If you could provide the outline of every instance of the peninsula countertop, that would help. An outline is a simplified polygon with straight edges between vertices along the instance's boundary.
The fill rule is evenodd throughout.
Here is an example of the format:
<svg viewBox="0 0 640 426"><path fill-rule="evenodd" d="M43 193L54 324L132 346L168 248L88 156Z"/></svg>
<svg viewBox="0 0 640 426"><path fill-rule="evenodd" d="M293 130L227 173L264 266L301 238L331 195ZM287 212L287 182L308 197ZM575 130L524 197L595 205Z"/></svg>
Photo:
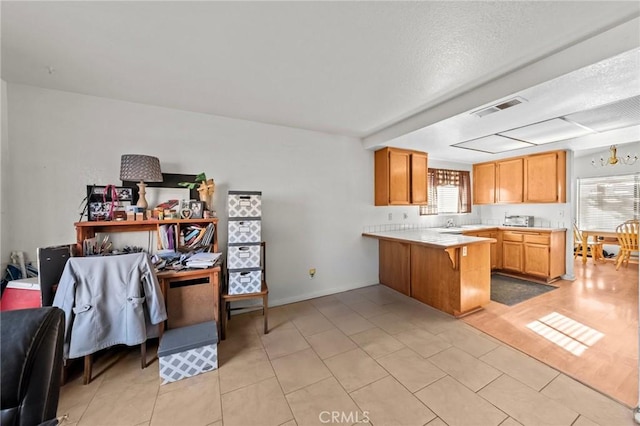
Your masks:
<svg viewBox="0 0 640 426"><path fill-rule="evenodd" d="M459 247L467 245L491 242L497 242L492 238L474 237L457 234L443 233L427 229L411 229L407 230L386 231L374 232L366 232L361 235L378 239L393 241L405 242L422 245L430 247L443 249Z"/></svg>

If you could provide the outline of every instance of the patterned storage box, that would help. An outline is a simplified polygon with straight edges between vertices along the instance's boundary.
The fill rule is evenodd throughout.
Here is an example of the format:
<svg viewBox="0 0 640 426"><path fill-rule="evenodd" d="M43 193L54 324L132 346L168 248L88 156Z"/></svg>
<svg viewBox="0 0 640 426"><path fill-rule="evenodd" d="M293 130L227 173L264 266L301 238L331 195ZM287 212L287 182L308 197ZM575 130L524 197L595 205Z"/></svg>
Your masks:
<svg viewBox="0 0 640 426"><path fill-rule="evenodd" d="M234 269L253 268L260 267L261 254L260 243L250 243L252 244L234 245L228 245L228 254L227 269Z"/></svg>
<svg viewBox="0 0 640 426"><path fill-rule="evenodd" d="M229 217L257 218L261 217L261 192L257 191L229 191L228 196Z"/></svg>
<svg viewBox="0 0 640 426"><path fill-rule="evenodd" d="M247 268L249 269L237 270L229 270L229 283L228 294L233 295L241 294L256 293L261 291L262 273L260 268Z"/></svg>
<svg viewBox="0 0 640 426"><path fill-rule="evenodd" d="M217 325L215 321L206 322L178 328L166 330L162 336L158 350L159 369L162 385L213 370L218 368L217 344L218 340Z"/></svg>
<svg viewBox="0 0 640 426"><path fill-rule="evenodd" d="M234 244L257 243L261 242L261 220L239 220L229 219L228 224L228 244Z"/></svg>

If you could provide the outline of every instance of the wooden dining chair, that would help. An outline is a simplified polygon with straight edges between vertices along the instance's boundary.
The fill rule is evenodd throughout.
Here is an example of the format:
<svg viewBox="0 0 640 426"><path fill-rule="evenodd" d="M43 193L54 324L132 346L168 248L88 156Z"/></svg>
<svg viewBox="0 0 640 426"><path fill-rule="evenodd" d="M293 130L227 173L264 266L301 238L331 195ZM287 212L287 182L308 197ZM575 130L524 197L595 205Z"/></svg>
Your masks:
<svg viewBox="0 0 640 426"><path fill-rule="evenodd" d="M620 250L616 259L616 271L624 262L627 266L632 253L638 254L639 248L638 236L639 232L639 220L629 220L619 225L616 229L617 236L620 247Z"/></svg>
<svg viewBox="0 0 640 426"><path fill-rule="evenodd" d="M597 240L593 241L587 241L587 246L588 253L591 253L592 258L594 261L599 260L605 261L604 260L603 244ZM583 253L583 237L582 233L578 228L575 222L573 226L574 240L574 260L579 255Z"/></svg>

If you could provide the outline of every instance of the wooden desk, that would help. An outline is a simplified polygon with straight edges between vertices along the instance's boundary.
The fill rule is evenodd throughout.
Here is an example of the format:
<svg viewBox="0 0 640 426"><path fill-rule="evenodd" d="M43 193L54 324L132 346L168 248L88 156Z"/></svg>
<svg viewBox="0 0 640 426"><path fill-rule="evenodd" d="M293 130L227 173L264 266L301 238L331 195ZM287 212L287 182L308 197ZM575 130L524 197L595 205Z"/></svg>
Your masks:
<svg viewBox="0 0 640 426"><path fill-rule="evenodd" d="M196 295L185 291L186 301L184 305L187 309L178 309L177 316L186 313L191 314L191 323L208 321L214 319L220 328L220 275L223 268L219 265L212 268L176 271L166 271L156 274L166 301L171 298L171 283L183 282L193 280L207 280L211 287L207 294L206 298L213 297L207 302L202 294ZM164 225L174 226L179 249L185 250L190 248L183 245L180 237L183 233L183 229L193 225L198 225L202 227L213 224L214 228L213 239L210 245L211 251L218 252L217 228L218 218L208 218L206 219L184 219L120 221L96 221L78 222L74 224L76 229L76 249L78 257L83 255L83 243L86 239L95 237L99 233L142 232L159 233L160 228ZM179 318L173 327L189 325L189 320L181 322ZM201 306L205 303L210 306L197 312L197 304ZM172 321L170 317L167 326L172 327ZM171 308L167 303L168 313Z"/></svg>
<svg viewBox="0 0 640 426"><path fill-rule="evenodd" d="M205 269L195 269L176 271L167 271L159 272L157 276L167 307L167 327L172 328L213 320L217 323L219 340L221 335L220 312L220 276L223 268L219 265ZM202 292L194 288L192 292L188 290L192 286L178 287L174 293L171 288L171 284L204 279L208 280L206 292Z"/></svg>
<svg viewBox="0 0 640 426"><path fill-rule="evenodd" d="M98 221L78 222L74 224L76 231L76 255L84 256L83 244L86 239L93 238L99 233L140 232L152 232L159 233L161 225L171 225L175 227L178 244L178 248L186 248L181 246L180 237L183 228L192 225L199 225L205 227L212 223L214 227L213 240L210 245L210 249L214 252L218 252L217 229L218 218L209 218L205 219L184 219L123 221ZM214 319L218 327L218 335L220 340L220 276L222 269L221 265L212 268L193 270L171 271L159 272L157 276L167 307L168 314L171 306L167 302L170 296L171 283L202 279L207 279L210 286L210 302L204 299L204 304L210 306L197 312L191 319L192 323L202 322ZM91 379L92 361L92 356L88 355L84 357L84 384L88 384ZM141 358L142 368L146 368L146 341L141 346ZM160 323L160 336L164 329L165 323ZM185 305L192 308L196 303L188 303ZM195 301L186 299L190 302Z"/></svg>
<svg viewBox="0 0 640 426"><path fill-rule="evenodd" d="M582 261L585 265L587 261L588 245L588 240L591 235L594 241L598 241L598 237L612 238L617 240L617 234L615 231L605 230L582 230L580 231L582 238ZM616 242L611 244L617 244Z"/></svg>

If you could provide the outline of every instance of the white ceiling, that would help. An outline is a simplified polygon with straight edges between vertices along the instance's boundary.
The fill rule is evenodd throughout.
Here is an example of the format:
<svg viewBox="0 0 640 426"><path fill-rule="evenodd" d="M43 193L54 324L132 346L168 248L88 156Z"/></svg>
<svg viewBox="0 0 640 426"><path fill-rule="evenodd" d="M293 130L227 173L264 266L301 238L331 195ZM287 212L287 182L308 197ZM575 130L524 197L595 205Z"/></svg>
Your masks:
<svg viewBox="0 0 640 426"><path fill-rule="evenodd" d="M463 113L425 126L412 124L412 131L398 131L398 124L428 110L453 104L459 97L552 56L559 57L568 48L629 22L637 26L640 2L584 1L530 2L179 2L56 2L1 1L1 75L5 81L178 109L360 137L368 149L380 144L426 150L434 158L466 162L483 161L472 151L449 147L455 143L640 94L640 27L631 43L637 50L517 92L530 102L480 119ZM640 130L623 129L625 140L640 140ZM611 144L586 138L583 149ZM507 95L496 92L490 102Z"/></svg>

